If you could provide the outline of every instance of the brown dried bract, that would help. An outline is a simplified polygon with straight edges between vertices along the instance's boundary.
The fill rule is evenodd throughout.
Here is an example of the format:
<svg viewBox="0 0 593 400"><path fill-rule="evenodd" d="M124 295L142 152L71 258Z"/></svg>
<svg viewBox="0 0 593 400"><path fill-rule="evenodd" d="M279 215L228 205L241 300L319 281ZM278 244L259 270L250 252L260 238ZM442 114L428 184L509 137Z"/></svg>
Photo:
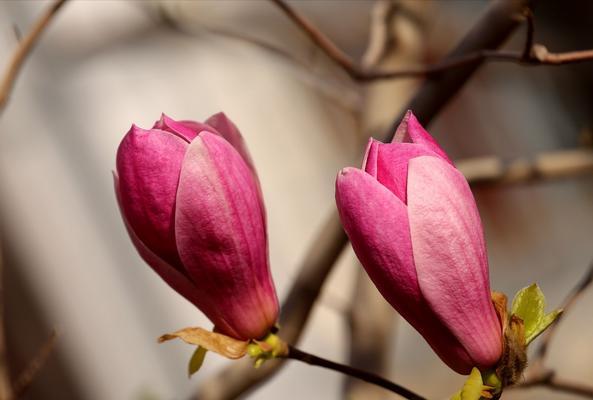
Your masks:
<svg viewBox="0 0 593 400"><path fill-rule="evenodd" d="M248 341L243 341L218 333L213 332L197 327L188 327L169 334L165 334L158 338L158 342L161 343L178 338L189 344L198 345L210 351L214 352L230 359L238 359L244 356L247 351Z"/></svg>

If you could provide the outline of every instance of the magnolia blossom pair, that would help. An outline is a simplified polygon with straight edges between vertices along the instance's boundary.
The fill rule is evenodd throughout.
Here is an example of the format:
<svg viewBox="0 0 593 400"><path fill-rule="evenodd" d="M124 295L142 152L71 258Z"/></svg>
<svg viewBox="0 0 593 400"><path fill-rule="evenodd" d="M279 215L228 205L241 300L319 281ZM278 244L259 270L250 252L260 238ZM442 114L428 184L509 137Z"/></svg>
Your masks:
<svg viewBox="0 0 593 400"><path fill-rule="evenodd" d="M118 149L116 187L121 210L131 238L142 257L171 286L205 313L220 332L241 340L260 338L270 330L278 317L278 306L268 264L265 212L257 175L240 134L235 125L222 114L217 114L202 124L190 121L178 122L164 116L149 131L133 126ZM346 168L337 176L336 199L343 225L360 260L382 294L424 337L444 362L457 372L468 373L474 365L484 369L494 365L501 356L501 328L490 299L487 259L479 215L467 182L412 114L408 113L396 133L393 143L385 145L371 139L362 169Z"/></svg>

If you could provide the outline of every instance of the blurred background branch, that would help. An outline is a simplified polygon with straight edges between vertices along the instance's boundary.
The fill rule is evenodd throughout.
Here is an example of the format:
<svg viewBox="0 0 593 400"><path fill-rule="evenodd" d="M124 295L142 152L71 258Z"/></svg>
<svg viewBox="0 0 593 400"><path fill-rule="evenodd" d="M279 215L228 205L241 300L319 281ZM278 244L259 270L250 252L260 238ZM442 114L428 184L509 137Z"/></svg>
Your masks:
<svg viewBox="0 0 593 400"><path fill-rule="evenodd" d="M41 37L43 33L55 15L67 0L56 0L40 17L24 38L19 38L19 34L16 35L19 41L17 48L12 57L9 61L0 83L0 114L5 108L16 80L24 62Z"/></svg>
<svg viewBox="0 0 593 400"><path fill-rule="evenodd" d="M432 75L473 64L480 61L506 61L529 65L557 65L589 61L593 60L593 49L589 50L560 53L549 52L545 46L538 44L533 45L533 22L530 16L526 18L529 26L528 33L528 42L529 49L522 52L481 49L465 54L458 54L454 57L450 57L434 65L395 70L378 70L368 65L364 59L360 65L354 61L305 17L298 12L284 0L271 0L331 59L338 65L353 79L360 82L369 82L379 80ZM528 1L523 1L523 8L515 8L516 14L510 18L516 18L529 13Z"/></svg>

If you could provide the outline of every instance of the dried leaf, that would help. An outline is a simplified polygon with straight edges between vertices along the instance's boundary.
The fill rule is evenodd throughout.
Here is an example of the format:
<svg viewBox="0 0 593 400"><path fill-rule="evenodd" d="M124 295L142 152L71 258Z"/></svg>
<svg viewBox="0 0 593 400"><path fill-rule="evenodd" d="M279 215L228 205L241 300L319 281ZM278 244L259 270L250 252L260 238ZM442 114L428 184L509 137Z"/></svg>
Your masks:
<svg viewBox="0 0 593 400"><path fill-rule="evenodd" d="M507 327L508 320L507 301L507 296L503 293L495 291L491 291L491 298L500 322L501 324L501 332L504 333Z"/></svg>
<svg viewBox="0 0 593 400"><path fill-rule="evenodd" d="M248 341L241 341L222 334L213 332L197 327L192 327L179 330L175 332L163 335L158 339L159 343L178 338L189 344L197 345L202 347L209 351L214 352L230 359L237 359L242 357L246 354Z"/></svg>

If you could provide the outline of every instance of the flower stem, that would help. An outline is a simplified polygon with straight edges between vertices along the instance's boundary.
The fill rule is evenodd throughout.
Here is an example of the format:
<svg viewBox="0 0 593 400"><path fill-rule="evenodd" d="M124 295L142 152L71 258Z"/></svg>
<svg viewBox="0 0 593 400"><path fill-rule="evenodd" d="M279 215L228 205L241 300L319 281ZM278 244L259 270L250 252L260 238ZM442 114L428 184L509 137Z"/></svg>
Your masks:
<svg viewBox="0 0 593 400"><path fill-rule="evenodd" d="M297 360L312 365L327 368L362 380L379 386L410 400L426 400L425 398L397 384L375 374L361 370L318 357L314 355L304 352L294 347L289 346L288 353L285 357L291 359Z"/></svg>

